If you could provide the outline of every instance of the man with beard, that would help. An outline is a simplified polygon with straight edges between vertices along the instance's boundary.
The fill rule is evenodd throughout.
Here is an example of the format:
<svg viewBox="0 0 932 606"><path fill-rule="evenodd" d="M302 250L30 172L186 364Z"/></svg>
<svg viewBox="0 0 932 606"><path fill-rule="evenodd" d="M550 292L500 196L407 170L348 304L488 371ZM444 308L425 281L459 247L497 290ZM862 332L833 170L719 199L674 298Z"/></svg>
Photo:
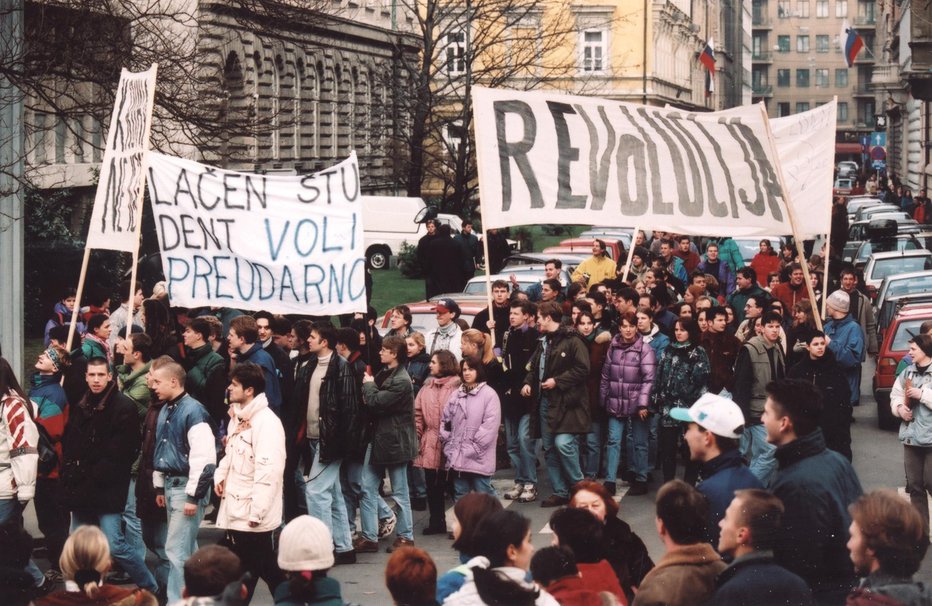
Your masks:
<svg viewBox="0 0 932 606"><path fill-rule="evenodd" d="M801 379L813 384L821 391L823 398L823 409L819 424L822 429L827 447L843 455L850 461L852 460L850 425L852 421L852 409L850 401L850 388L843 374L843 370L838 364L833 353L828 349L825 334L820 331L812 331L806 338L806 347L808 355L788 371L788 378Z"/></svg>

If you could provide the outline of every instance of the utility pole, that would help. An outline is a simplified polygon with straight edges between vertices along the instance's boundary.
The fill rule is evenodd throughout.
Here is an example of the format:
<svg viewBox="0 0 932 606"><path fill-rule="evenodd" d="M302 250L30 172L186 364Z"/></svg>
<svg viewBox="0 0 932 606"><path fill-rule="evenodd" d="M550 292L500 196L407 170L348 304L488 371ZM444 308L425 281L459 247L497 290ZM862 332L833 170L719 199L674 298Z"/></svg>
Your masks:
<svg viewBox="0 0 932 606"><path fill-rule="evenodd" d="M23 189L24 157L23 95L21 90L7 78L0 76L0 256L0 349L23 385L27 383L23 378L24 280L24 195ZM3 59L8 65L21 65L23 48L23 0L0 0L0 42L7 53Z"/></svg>

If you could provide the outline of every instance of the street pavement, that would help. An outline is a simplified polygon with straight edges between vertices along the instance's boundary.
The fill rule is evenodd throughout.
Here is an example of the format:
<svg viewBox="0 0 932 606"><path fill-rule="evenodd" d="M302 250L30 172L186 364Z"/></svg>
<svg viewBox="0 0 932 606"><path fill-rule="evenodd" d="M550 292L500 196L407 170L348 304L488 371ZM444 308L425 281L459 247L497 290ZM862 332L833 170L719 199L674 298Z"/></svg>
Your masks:
<svg viewBox="0 0 932 606"><path fill-rule="evenodd" d="M855 409L855 423L852 427L853 463L865 491L886 487L902 490L905 483L902 448L895 432L878 430L876 419L876 404L871 391L873 360L864 364L861 405ZM366 605L386 605L391 603L384 582L384 569L389 556L384 550L392 541L391 537L381 542L381 552L377 554L359 554L357 564L332 568L330 575L340 581L345 602ZM655 561L661 557L663 550L655 529L653 504L656 491L660 484L659 481L651 483L649 495L624 497L628 485L619 482L620 515L644 541ZM422 536L421 531L427 523L427 512L414 512L416 545L430 553L440 574L459 564L458 557L446 535ZM553 509L542 509L539 502L519 503L502 500L504 506L518 511L531 519L533 543L537 549L550 545L552 535L547 524ZM252 603L258 606L269 606L274 603L267 587L260 581ZM205 524L198 537L201 545L219 541L221 530ZM511 469L498 472L493 482L499 494L513 484ZM26 512L27 527L34 536L39 535L31 505ZM932 579L932 559L927 557L919 576L926 580ZM541 463L538 475L546 484L546 471ZM36 560L43 570L49 565L46 561ZM544 485L540 498L550 494ZM659 479L659 471L654 471L655 478ZM677 472L682 475L682 464Z"/></svg>

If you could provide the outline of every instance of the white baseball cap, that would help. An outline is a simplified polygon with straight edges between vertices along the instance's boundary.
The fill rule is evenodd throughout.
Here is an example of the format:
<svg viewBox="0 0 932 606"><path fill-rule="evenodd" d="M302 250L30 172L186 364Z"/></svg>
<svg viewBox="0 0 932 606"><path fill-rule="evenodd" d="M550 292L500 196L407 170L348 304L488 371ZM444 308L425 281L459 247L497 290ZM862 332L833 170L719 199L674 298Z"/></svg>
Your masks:
<svg viewBox="0 0 932 606"><path fill-rule="evenodd" d="M670 412L670 416L678 421L689 422L694 422L717 436L735 439L739 438L743 432L745 423L744 416L739 406L731 400L715 394L707 393L701 397L689 408L673 408Z"/></svg>

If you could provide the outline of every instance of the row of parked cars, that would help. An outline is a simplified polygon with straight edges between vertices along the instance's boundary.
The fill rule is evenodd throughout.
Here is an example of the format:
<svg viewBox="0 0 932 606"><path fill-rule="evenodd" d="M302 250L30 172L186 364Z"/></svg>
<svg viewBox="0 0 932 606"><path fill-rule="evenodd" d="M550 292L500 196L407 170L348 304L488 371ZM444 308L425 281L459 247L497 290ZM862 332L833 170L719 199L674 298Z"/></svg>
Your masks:
<svg viewBox="0 0 932 606"><path fill-rule="evenodd" d="M899 426L898 420L893 417L889 407L890 393L895 380L897 367L907 352L909 340L919 333L921 324L932 318L932 227L919 224L897 206L883 203L881 199L869 196L848 198L847 207L849 223L848 241L842 253L843 259L863 271L863 282L870 297L877 322L879 350L872 385L877 406L878 424L883 429L893 429Z"/></svg>

